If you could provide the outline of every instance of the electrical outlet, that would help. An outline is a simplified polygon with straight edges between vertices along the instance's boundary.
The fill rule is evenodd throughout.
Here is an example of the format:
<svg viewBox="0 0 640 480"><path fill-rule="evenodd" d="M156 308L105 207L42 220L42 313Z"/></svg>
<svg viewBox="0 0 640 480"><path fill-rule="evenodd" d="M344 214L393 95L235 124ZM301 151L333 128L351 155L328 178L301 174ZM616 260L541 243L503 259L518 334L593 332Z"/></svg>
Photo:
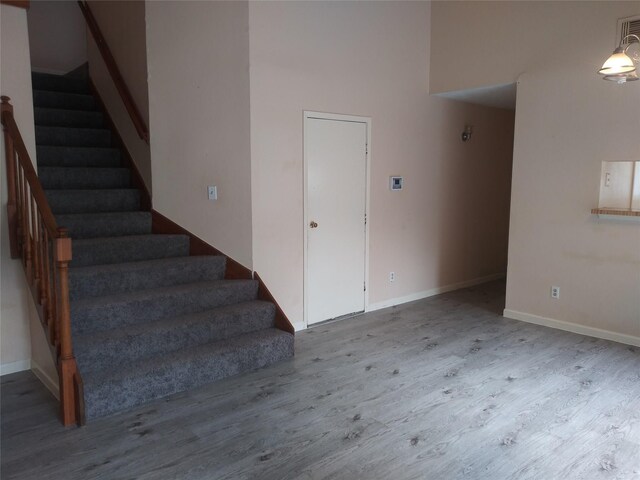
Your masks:
<svg viewBox="0 0 640 480"><path fill-rule="evenodd" d="M390 272L389 275L389 281L391 282L395 282L396 278L396 276L395 272Z"/></svg>
<svg viewBox="0 0 640 480"><path fill-rule="evenodd" d="M208 199L212 201L218 200L217 199L217 187L215 186L208 186L208 190L207 188L208 194Z"/></svg>
<svg viewBox="0 0 640 480"><path fill-rule="evenodd" d="M555 299L559 299L560 295L560 287L558 286L551 286L551 298Z"/></svg>
<svg viewBox="0 0 640 480"><path fill-rule="evenodd" d="M611 184L611 174L608 172L606 172L605 175L605 187L609 187Z"/></svg>

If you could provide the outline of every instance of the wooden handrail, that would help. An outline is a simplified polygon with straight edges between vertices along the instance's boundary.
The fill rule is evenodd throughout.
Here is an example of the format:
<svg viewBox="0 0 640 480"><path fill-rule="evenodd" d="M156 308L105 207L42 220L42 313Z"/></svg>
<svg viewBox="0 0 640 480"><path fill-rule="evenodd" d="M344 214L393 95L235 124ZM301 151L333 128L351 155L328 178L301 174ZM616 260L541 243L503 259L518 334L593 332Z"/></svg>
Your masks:
<svg viewBox="0 0 640 480"><path fill-rule="evenodd" d="M27 11L30 7L30 1L28 0L0 0L0 4L3 4L20 8L27 9Z"/></svg>
<svg viewBox="0 0 640 480"><path fill-rule="evenodd" d="M23 140L13 114L13 108L8 97L1 96L0 118L4 131L8 199L7 204L11 257L21 258L31 292L36 303L39 316L53 351L58 369L61 413L63 425L79 424L83 422L82 382L73 353L69 296L68 267L72 257L72 245L66 229L58 226Z"/></svg>
<svg viewBox="0 0 640 480"><path fill-rule="evenodd" d="M90 8L87 2L78 0L78 3L87 23L90 31L96 43L119 94L140 138L149 144L149 132L144 120L127 86L108 45Z"/></svg>

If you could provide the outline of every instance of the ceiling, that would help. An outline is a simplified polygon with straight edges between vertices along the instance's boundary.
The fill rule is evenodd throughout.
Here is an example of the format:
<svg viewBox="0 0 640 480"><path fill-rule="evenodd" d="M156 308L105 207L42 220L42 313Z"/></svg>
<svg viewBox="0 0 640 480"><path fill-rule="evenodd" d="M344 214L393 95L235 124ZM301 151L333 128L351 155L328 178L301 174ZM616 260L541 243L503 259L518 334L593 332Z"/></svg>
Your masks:
<svg viewBox="0 0 640 480"><path fill-rule="evenodd" d="M511 83L507 84L503 84L464 90L440 93L435 95L437 96L459 101L491 107L506 109L515 110L516 106L516 95L517 87L516 83Z"/></svg>

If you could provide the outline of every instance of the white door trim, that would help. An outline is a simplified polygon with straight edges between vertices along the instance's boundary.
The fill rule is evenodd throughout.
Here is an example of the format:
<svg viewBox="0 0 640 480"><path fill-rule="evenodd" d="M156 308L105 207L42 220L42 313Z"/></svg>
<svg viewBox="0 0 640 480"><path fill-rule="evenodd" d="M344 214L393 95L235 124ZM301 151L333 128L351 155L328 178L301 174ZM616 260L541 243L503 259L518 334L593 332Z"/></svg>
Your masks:
<svg viewBox="0 0 640 480"><path fill-rule="evenodd" d="M372 147L371 134L371 118L367 117L310 111L303 111L303 187L304 191L303 204L303 262L304 266L303 287L303 305L304 327L309 328L308 317L308 302L307 298L308 294L307 290L308 282L308 257L307 253L308 243L308 239L307 230L309 222L308 209L308 184L307 141L307 119L320 119L351 122L362 123L366 124L367 134L367 143L365 191L365 214L367 220L365 224L365 280L366 289L364 292L364 301L365 311L368 311L370 286L369 275L369 239L370 211L370 184Z"/></svg>

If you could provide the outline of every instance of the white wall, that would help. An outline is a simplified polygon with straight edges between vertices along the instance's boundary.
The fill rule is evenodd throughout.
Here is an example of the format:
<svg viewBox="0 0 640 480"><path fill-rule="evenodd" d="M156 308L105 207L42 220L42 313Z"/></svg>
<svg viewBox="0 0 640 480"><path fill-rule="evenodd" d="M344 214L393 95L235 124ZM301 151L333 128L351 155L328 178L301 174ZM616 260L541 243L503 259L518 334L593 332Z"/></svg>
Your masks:
<svg viewBox="0 0 640 480"><path fill-rule="evenodd" d="M32 0L27 14L29 29L30 51L32 69L45 73L64 74L87 62L86 35L85 21L76 1L54 1Z"/></svg>
<svg viewBox="0 0 640 480"><path fill-rule="evenodd" d="M148 2L146 8L150 122L152 126L151 147L153 178L153 201L155 209L246 266L252 267L250 128L249 119L249 43L247 2ZM219 199L213 203L207 199L207 185L217 185Z"/></svg>
<svg viewBox="0 0 640 480"><path fill-rule="evenodd" d="M372 117L369 303L373 308L423 296L435 289L505 272L513 118L513 112L458 103L428 96L430 23L430 4L425 2L252 2L249 7L251 86L251 137L254 269L258 271L296 327L303 326L303 110L310 110ZM404 175L406 188L401 193L388 191L389 175ZM459 137L466 123L474 124L473 141L463 144ZM397 279L392 285L388 280L389 271L397 272Z"/></svg>
<svg viewBox="0 0 640 480"><path fill-rule="evenodd" d="M132 97L146 124L149 128L149 115L147 69L145 1L89 1L90 8L109 47L127 87L131 93ZM137 132L90 32L88 32L87 52L91 77L103 101L146 185L150 193L152 188L151 173L151 155L149 145L139 137Z"/></svg>
<svg viewBox="0 0 640 480"><path fill-rule="evenodd" d="M598 203L601 161L640 160L640 82L621 86L601 80L596 72L615 47L617 19L640 13L640 2L440 2L434 5L431 82L440 90L470 88L491 82L504 83L520 71L516 115L506 316L565 328L640 345L640 224L600 219L589 214ZM550 298L551 285L561 286L561 298L556 300ZM455 53L455 62L438 53L444 48ZM497 62L502 52L506 55L503 62ZM522 52L521 58L513 60L517 52Z"/></svg>

